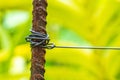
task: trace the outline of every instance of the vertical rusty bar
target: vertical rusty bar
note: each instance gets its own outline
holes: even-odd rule
[[[44,70],[45,62],[45,53],[46,53],[44,48],[42,48],[38,46],[37,46],[35,47],[34,47],[31,49],[32,51],[31,67],[31,75],[30,80],[45,80],[44,78],[45,68]],[[35,31],[39,32],[44,33],[46,34],[46,30],[44,29],[47,27],[45,27],[47,23],[46,21],[47,11],[46,13],[47,1],[45,0],[33,0],[33,22],[32,20],[33,25],[32,29]]]

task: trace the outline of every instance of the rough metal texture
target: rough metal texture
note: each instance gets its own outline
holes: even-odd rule
[[[45,48],[42,48],[38,46],[37,47],[33,47],[32,49],[32,53],[31,66],[31,76],[30,80],[45,80],[44,78],[45,68],[44,70],[45,62],[45,53],[46,53],[44,49]],[[32,30],[33,28],[33,30],[39,32],[47,34],[46,33],[45,27],[47,23],[46,22],[46,18],[47,14],[46,9],[47,5],[47,1],[45,0],[33,0],[33,22],[32,20],[33,24]]]

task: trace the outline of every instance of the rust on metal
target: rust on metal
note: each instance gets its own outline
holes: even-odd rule
[[[45,80],[44,78],[45,68],[44,70],[45,62],[45,53],[46,53],[45,49],[40,47],[41,46],[37,46],[35,47],[34,47],[31,49],[32,51],[31,67],[31,76],[30,80]],[[47,1],[45,0],[33,0],[33,19],[32,24],[33,22],[32,30],[37,31],[35,32],[40,32],[45,34],[47,33],[45,29],[46,27],[47,22],[46,21],[47,11],[46,13]]]

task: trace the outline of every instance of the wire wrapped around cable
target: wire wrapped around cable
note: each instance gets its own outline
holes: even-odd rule
[[[49,41],[50,40],[48,35],[46,34],[42,34],[44,33],[37,32],[33,30],[31,30],[32,35],[31,33],[30,35],[26,37],[26,41],[31,43],[31,47],[35,47],[38,46],[43,47],[47,45],[48,45]]]
[[[65,48],[78,49],[107,49],[116,50],[120,50],[120,47],[103,47],[95,46],[91,47],[87,46],[89,47],[85,46],[57,46],[53,43],[49,43],[50,40],[48,35],[43,33],[37,32],[33,30],[31,30],[32,35],[31,33],[27,38],[26,36],[26,41],[31,43],[31,47],[34,47],[39,46],[43,48],[49,49],[58,48]]]

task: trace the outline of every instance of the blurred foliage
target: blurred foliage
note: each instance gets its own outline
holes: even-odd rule
[[[47,0],[48,2],[48,6],[47,11],[48,9],[47,24],[47,30],[52,42],[53,42],[57,45],[78,46],[114,46],[119,47],[120,45],[120,32],[119,34],[120,28],[120,0]],[[0,80],[29,80],[30,74],[30,61],[31,55],[30,48],[29,44],[25,42],[25,38],[29,33],[30,35],[29,29],[31,28],[32,24],[32,0],[23,0],[25,1],[17,0],[0,0]],[[47,50],[46,59],[46,71],[45,76],[46,80],[120,80],[120,51],[106,50],[90,50],[62,49],[53,49],[51,50]]]

